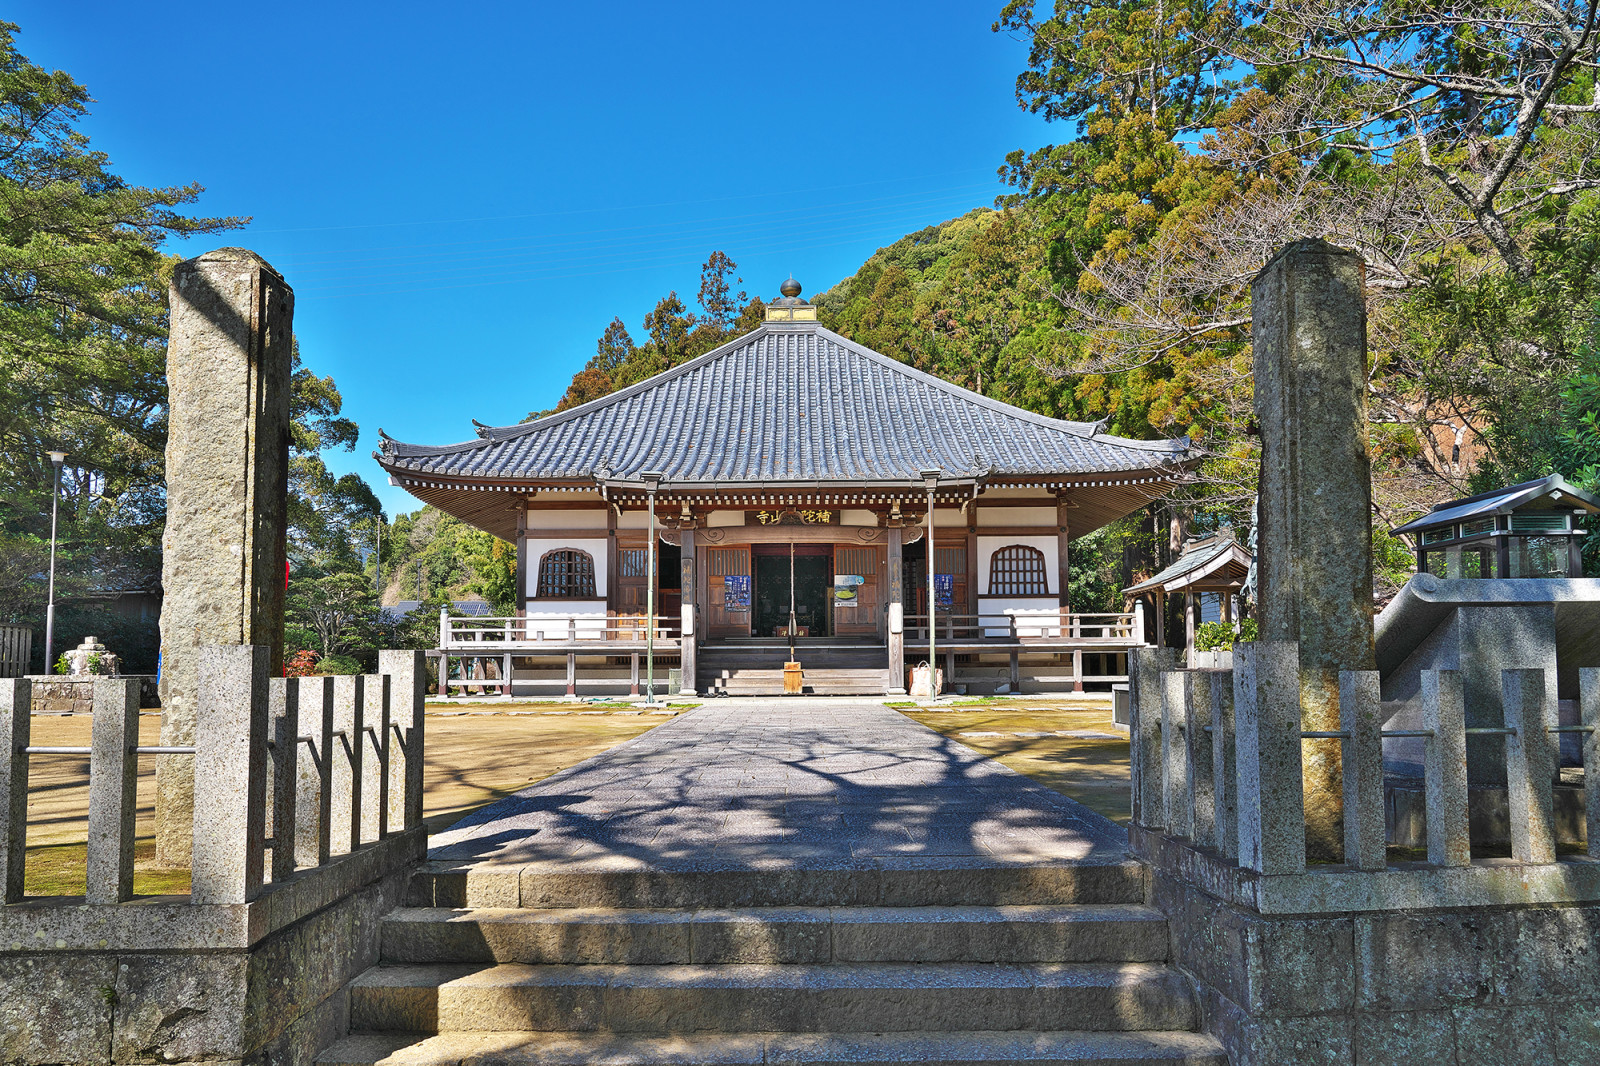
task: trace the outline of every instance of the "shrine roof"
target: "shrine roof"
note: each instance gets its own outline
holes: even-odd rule
[[[1188,439],[1143,441],[1106,434],[1104,424],[1056,420],[977,394],[872,351],[812,322],[768,323],[730,343],[616,393],[531,422],[505,427],[480,427],[476,440],[441,446],[410,445],[385,436],[375,458],[404,483],[408,474],[452,481],[642,483],[642,472],[661,472],[664,487],[799,484],[921,483],[923,470],[938,468],[944,480],[999,477],[1104,474],[1157,470],[1172,478],[1190,457]]]
[[[1225,530],[1185,546],[1177,560],[1155,575],[1123,590],[1128,596],[1158,589],[1169,593],[1192,587],[1238,588],[1244,581],[1253,557],[1248,549],[1237,543],[1231,532]]]

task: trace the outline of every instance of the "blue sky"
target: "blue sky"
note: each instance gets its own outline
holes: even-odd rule
[[[253,216],[247,230],[168,248],[188,256],[226,243],[251,247],[275,264],[297,292],[295,327],[308,365],[335,378],[363,437],[355,453],[329,455],[332,467],[365,475],[392,514],[421,505],[385,480],[370,456],[380,427],[401,440],[435,444],[471,438],[471,419],[502,425],[554,404],[610,319],[619,314],[638,339],[644,314],[671,288],[692,305],[701,264],[714,248],[732,256],[749,292],[771,298],[790,271],[814,294],[850,274],[871,252],[910,231],[989,203],[1003,190],[994,173],[1008,151],[1068,136],[1016,107],[1012,85],[1025,60],[1025,44],[989,30],[1001,3],[633,4],[286,2],[266,7],[177,0],[162,6],[68,0],[12,0],[3,18],[19,24],[22,53],[85,84],[97,101],[85,129],[127,180],[148,186],[200,182],[199,214]]]

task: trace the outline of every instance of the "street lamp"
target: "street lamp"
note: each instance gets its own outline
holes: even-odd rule
[[[926,541],[926,552],[928,583],[929,663],[928,685],[930,699],[938,695],[940,687],[937,683],[938,673],[936,653],[936,588],[934,534],[934,511],[936,486],[943,471],[939,468],[923,469],[919,472],[924,481],[927,492]]]
[[[54,586],[59,493],[63,466],[67,455],[61,451],[50,451],[49,457],[54,469],[54,484],[52,494],[52,515],[45,644],[45,657],[44,673],[49,674],[53,666],[54,613]]]
[[[645,484],[649,513],[648,530],[647,595],[647,706],[655,706],[653,643],[655,623],[655,599],[657,560],[655,497],[664,473],[649,470],[640,474]]]

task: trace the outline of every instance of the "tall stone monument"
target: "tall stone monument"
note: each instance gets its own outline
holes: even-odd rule
[[[271,674],[281,675],[286,559],[285,553],[293,299],[293,291],[267,262],[247,249],[226,247],[176,265],[170,292],[171,322],[168,352],[169,424],[166,464],[168,514],[163,544],[162,675],[162,745],[190,745],[195,738],[198,647],[212,643],[260,645],[271,648]],[[193,758],[164,755],[157,766],[157,855],[164,865],[188,864],[193,827]]]
[[[1372,597],[1370,460],[1368,456],[1366,331],[1363,264],[1358,255],[1313,238],[1288,244],[1251,283],[1255,410],[1261,433],[1257,567],[1260,640],[1298,642],[1302,720],[1304,730],[1339,730],[1339,670],[1375,670]],[[1337,859],[1342,851],[1342,797],[1339,741],[1305,741],[1303,749],[1308,852],[1312,858]]]

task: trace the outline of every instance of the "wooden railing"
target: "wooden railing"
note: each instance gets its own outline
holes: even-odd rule
[[[36,746],[31,743],[31,684],[25,679],[0,680],[0,886],[5,904],[23,899],[30,760],[61,755],[89,757],[86,903],[93,905],[119,904],[132,899],[137,767],[140,757],[193,757],[194,805],[191,900],[195,904],[243,904],[258,897],[268,882],[305,881],[346,854],[402,836],[395,860],[420,859],[426,844],[422,827],[423,705],[425,679],[422,652],[380,651],[378,674],[364,676],[269,678],[267,648],[247,646],[209,646],[199,649],[199,679],[194,746],[139,746],[139,679],[95,678],[91,742],[87,747]]]
[[[580,613],[525,617],[453,617],[440,613],[440,648],[448,650],[471,648],[475,652],[481,649],[484,653],[505,648],[520,650],[537,649],[540,645],[597,644],[646,641],[648,627],[644,616],[601,613]],[[655,631],[655,640],[676,642],[682,633],[678,621],[657,615]]]
[[[1142,637],[1137,636],[1136,615],[1131,613],[1083,613],[1052,611],[1012,610],[974,614],[937,614],[935,621],[935,639],[955,642],[1038,643],[1086,646],[1101,645],[1121,647],[1142,644]],[[907,615],[905,633],[907,643],[928,639],[928,615]]]

